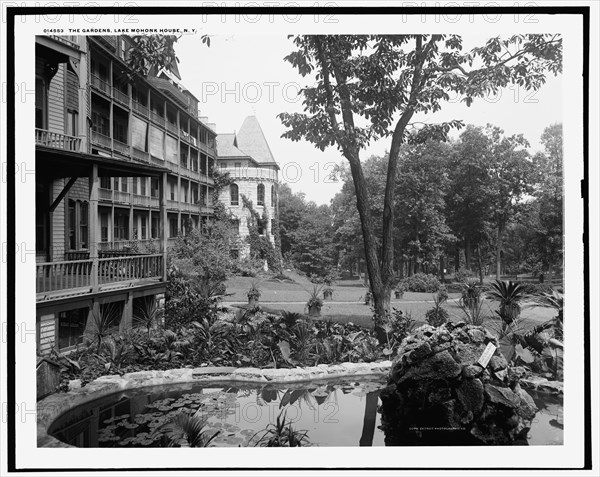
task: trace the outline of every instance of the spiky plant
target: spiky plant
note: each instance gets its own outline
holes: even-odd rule
[[[275,424],[270,424],[262,431],[257,432],[250,440],[250,442],[262,432],[262,436],[254,443],[254,446],[265,447],[300,447],[308,444],[307,431],[302,431],[294,430],[291,423],[291,420],[287,421],[286,414],[287,410],[282,410],[278,416]]]
[[[96,353],[100,354],[103,342],[111,333],[113,329],[117,326],[121,317],[121,308],[115,303],[110,303],[105,305],[101,305],[93,308],[91,314],[90,319],[91,321],[89,329],[86,333],[92,344],[96,344]]]
[[[195,414],[181,413],[176,416],[170,421],[157,428],[153,433],[160,433],[165,435],[169,441],[169,446],[178,447],[208,447],[211,442],[216,438],[220,431],[217,431],[211,435],[204,429],[207,422],[207,418],[200,415],[198,410]]]
[[[162,310],[159,306],[158,302],[152,295],[144,298],[139,302],[136,305],[133,311],[133,320],[135,325],[146,329],[148,336],[150,336],[150,332],[152,328],[160,324],[162,316]]]
[[[521,304],[528,295],[524,286],[517,282],[496,280],[490,284],[487,294],[488,298],[493,300],[499,302],[500,306],[496,312],[505,323],[513,323],[517,321],[520,315],[521,309]]]

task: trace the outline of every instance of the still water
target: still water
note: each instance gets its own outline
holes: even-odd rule
[[[80,447],[162,447],[170,444],[161,427],[182,412],[206,417],[205,429],[209,436],[219,432],[210,445],[223,447],[255,445],[269,424],[275,423],[278,416],[286,416],[295,431],[305,431],[311,446],[384,446],[384,433],[380,430],[379,394],[386,385],[385,377],[362,377],[358,379],[340,379],[305,383],[268,385],[187,383],[176,385],[140,388],[110,395],[74,409],[57,419],[48,432],[63,442]],[[533,394],[540,410],[529,434],[529,445],[562,445],[562,401],[547,396]]]

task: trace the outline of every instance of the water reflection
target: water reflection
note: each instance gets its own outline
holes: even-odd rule
[[[383,378],[361,378],[360,382],[345,380],[293,384],[286,386],[268,384],[260,388],[229,384],[210,387],[190,384],[122,392],[93,402],[58,419],[50,429],[50,434],[67,443],[80,447],[163,447],[169,443],[159,431],[161,427],[179,413],[196,413],[207,418],[207,432],[220,431],[213,444],[217,446],[239,446],[252,445],[251,438],[276,420],[283,410],[295,429],[307,431],[310,444],[316,446],[383,446],[383,433],[376,428],[380,423],[377,411],[379,391],[386,385]]]
[[[384,433],[380,430],[379,393],[386,386],[385,377],[355,379],[281,385],[268,384],[261,387],[229,383],[210,386],[190,383],[125,391],[111,395],[70,411],[51,426],[49,433],[64,442],[79,447],[165,447],[170,441],[159,432],[162,426],[180,413],[199,414],[207,419],[206,431],[210,434],[219,431],[217,438],[211,443],[216,446],[241,446],[252,445],[252,437],[274,422],[283,410],[295,429],[307,431],[312,446],[384,446]],[[563,429],[562,400],[547,395],[531,393],[540,410],[533,424],[528,442],[533,445],[562,444]]]

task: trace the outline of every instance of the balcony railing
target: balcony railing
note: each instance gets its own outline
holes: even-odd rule
[[[65,36],[52,35],[48,35],[48,37],[60,43],[62,43],[75,49],[79,50],[80,46],[69,38]]]
[[[124,93],[114,86],[112,89],[114,99],[127,106],[129,106],[129,96],[125,93]]]
[[[58,290],[82,288],[91,286],[92,260],[75,260],[73,261],[63,261],[47,263],[38,263],[36,266],[36,289],[37,293],[46,292],[52,292]]]
[[[142,151],[134,147],[133,148],[133,158],[144,162],[149,162],[150,158],[150,154],[147,152]]]
[[[81,138],[53,132],[41,129],[36,129],[35,134],[36,144],[42,145],[48,147],[64,150],[77,152],[81,152]]]
[[[150,111],[150,117],[152,121],[159,125],[163,127],[165,127],[165,118],[157,113],[153,111]]]
[[[92,143],[94,143],[103,146],[107,148],[112,148],[112,141],[110,137],[103,134],[97,131],[92,130],[91,139]]]
[[[166,123],[166,127],[168,131],[172,133],[176,136],[178,135],[178,129],[177,125],[171,122],[167,121]]]
[[[98,188],[98,192],[99,198],[101,200],[113,201],[113,190],[104,188]]]
[[[151,155],[150,156],[151,162],[156,163],[154,164],[162,165],[164,164],[164,160],[155,156]]]
[[[184,93],[180,91],[178,87],[166,79],[154,77],[149,77],[148,80],[151,84],[161,91],[171,99],[178,103],[179,106],[187,109],[188,105],[188,98]]]
[[[130,152],[130,148],[129,145],[114,139],[113,142],[113,146],[114,150],[124,155],[125,155],[129,156]]]
[[[114,199],[115,202],[119,202],[129,204],[131,199],[130,198],[130,192],[116,191],[117,190],[113,191]]]
[[[152,251],[151,253],[157,253],[160,249],[160,240],[157,238],[151,239],[124,240],[122,241],[98,242],[98,246],[101,258],[112,258],[107,255],[120,256],[128,253],[131,254],[135,251],[141,251],[146,253]]]
[[[94,74],[91,74],[91,86],[101,91],[107,95],[110,95],[111,87],[109,83],[101,78]]]
[[[36,293],[45,293],[66,290],[76,290],[80,293],[92,292],[93,282],[93,268],[94,260],[89,260],[62,261],[58,262],[40,263],[36,264]],[[133,282],[139,280],[161,280],[163,270],[163,262],[161,254],[152,254],[148,255],[140,255],[105,258],[97,259],[97,282],[101,290],[103,285],[118,282]]]
[[[143,105],[140,103],[134,100],[132,103],[133,110],[137,113],[145,117],[147,117],[149,113],[147,106]]]
[[[175,200],[167,200],[167,208],[172,209],[178,209],[179,207],[179,202]]]

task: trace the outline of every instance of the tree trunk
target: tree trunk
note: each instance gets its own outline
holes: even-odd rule
[[[460,247],[456,246],[455,250],[454,265],[455,272],[458,272],[460,269]]]
[[[480,285],[483,285],[484,276],[483,272],[483,268],[481,252],[480,246],[478,243],[477,247],[478,259],[478,268],[480,281]]]
[[[360,217],[365,251],[365,257],[375,313],[375,323],[374,330],[379,342],[383,344],[388,340],[384,328],[389,318],[391,288],[389,283],[384,283],[381,278],[381,273],[380,264],[377,255],[377,247],[372,220],[365,179],[357,153],[355,158],[349,161],[355,189],[357,204],[357,208]]]
[[[496,254],[496,280],[501,280],[501,261],[502,243],[502,239],[503,231],[500,225],[497,229],[497,233]]]
[[[465,268],[469,270],[471,270],[471,269],[472,247],[470,238],[468,236],[465,240]]]

